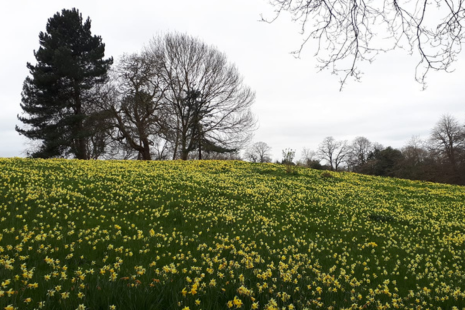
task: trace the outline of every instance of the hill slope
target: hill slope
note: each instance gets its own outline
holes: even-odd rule
[[[155,162],[0,159],[0,309],[35,309],[114,309],[279,309],[367,309],[410,308],[414,309],[465,307],[465,188],[461,187],[343,173],[332,173],[300,168],[297,175],[287,175],[280,165],[222,161]]]

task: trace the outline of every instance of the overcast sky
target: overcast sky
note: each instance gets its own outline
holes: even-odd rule
[[[247,85],[256,91],[256,101],[252,109],[260,122],[253,141],[264,141],[273,148],[273,159],[280,159],[282,149],[289,148],[296,150],[298,158],[303,148],[316,149],[324,137],[331,136],[338,140],[351,140],[358,136],[363,136],[374,142],[399,148],[406,144],[412,136],[427,138],[431,130],[442,115],[449,114],[457,118],[461,123],[465,122],[464,88],[465,84],[465,55],[461,55],[453,73],[431,72],[428,77],[428,88],[424,92],[414,78],[414,70],[418,59],[402,51],[380,55],[374,63],[362,65],[364,74],[360,83],[351,80],[340,93],[338,78],[329,72],[317,72],[314,56],[315,42],[309,42],[300,59],[295,59],[290,53],[298,48],[303,38],[299,34],[299,27],[291,22],[290,17],[285,15],[272,24],[260,22],[260,15],[271,16],[273,8],[265,0],[203,0],[151,1],[133,0],[129,1],[63,0],[25,0],[5,1],[0,1],[0,31],[2,44],[0,51],[0,157],[24,156],[27,141],[14,130],[15,125],[21,125],[16,116],[21,113],[20,105],[22,85],[28,73],[26,63],[35,61],[33,51],[39,48],[38,36],[40,31],[44,31],[48,19],[64,8],[78,8],[85,18],[90,17],[92,21],[92,33],[101,36],[106,46],[106,56],[113,56],[116,60],[124,53],[138,52],[156,35],[172,31],[183,32],[196,37],[226,53],[229,61],[236,64]]]

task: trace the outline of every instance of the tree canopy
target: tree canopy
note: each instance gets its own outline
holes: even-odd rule
[[[94,126],[86,126],[86,123],[92,120],[91,116],[95,116],[97,112],[93,108],[93,103],[96,98],[95,86],[106,81],[107,77],[107,71],[113,62],[112,58],[104,59],[105,47],[100,36],[92,35],[90,17],[84,21],[78,9],[63,9],[61,13],[57,12],[47,23],[45,32],[40,32],[39,36],[40,48],[34,52],[37,64],[26,63],[30,74],[24,81],[21,107],[24,113],[17,118],[26,125],[23,129],[16,125],[17,132],[33,140],[39,141],[38,148],[31,151],[29,155],[33,157],[42,157],[73,156],[79,159],[90,159],[92,152],[92,139],[95,135]]]
[[[226,55],[214,47],[206,44],[200,40],[186,34],[173,33],[163,36],[155,37],[151,42],[146,52],[158,62],[159,75],[166,87],[164,94],[165,105],[168,111],[171,136],[167,137],[174,146],[173,154],[175,158],[179,152],[181,159],[186,159],[192,151],[197,150],[199,159],[201,159],[202,150],[218,152],[233,152],[244,146],[248,142],[255,127],[256,122],[250,108],[255,99],[255,94],[248,86],[243,83],[243,79],[236,67],[228,61]]]
[[[227,60],[225,54],[197,39],[186,34],[171,33],[161,36],[155,37],[142,52],[121,57],[115,67],[111,72],[109,81],[100,90],[99,108],[108,117],[106,130],[110,140],[106,154],[148,160],[155,159],[180,158],[184,160],[196,157],[201,160],[205,154],[210,158],[215,154],[234,156],[250,138],[255,127],[255,119],[250,109],[255,97],[254,92],[245,84],[236,67]]]

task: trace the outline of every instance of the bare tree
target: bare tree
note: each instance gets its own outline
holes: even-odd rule
[[[422,164],[428,157],[428,152],[424,142],[417,136],[413,136],[409,141],[406,146],[401,149],[403,156],[404,154],[405,161],[409,162],[409,166],[416,166]]]
[[[330,166],[330,169],[333,170],[338,171],[341,165],[346,158],[349,152],[349,146],[347,145],[347,141],[337,141],[332,137],[326,137],[320,145],[319,144],[318,153],[322,159],[326,160]]]
[[[301,155],[301,157],[300,161],[305,162],[303,163],[310,161],[318,160],[316,152],[312,150],[307,148],[303,148]]]
[[[320,63],[320,70],[330,68],[332,72],[341,76],[341,90],[348,77],[352,77],[358,80],[361,75],[357,65],[361,61],[373,61],[378,54],[401,48],[405,49],[411,54],[416,53],[420,59],[415,72],[416,80],[425,86],[425,80],[427,73],[431,70],[438,70],[449,71],[451,65],[456,59],[464,39],[462,24],[465,17],[465,8],[462,0],[411,1],[407,0],[390,1],[386,0],[377,1],[341,0],[324,1],[310,0],[270,0],[271,5],[275,8],[276,15],[271,19],[261,18],[265,21],[272,22],[284,12],[290,13],[293,21],[301,23],[301,33],[304,37],[303,43],[294,55],[300,56],[304,46],[311,39],[316,40],[318,45],[316,56]]]
[[[171,136],[174,147],[173,158],[180,154],[181,159],[186,160],[190,152],[197,150],[199,159],[202,155],[202,150],[217,152],[233,152],[242,147],[250,138],[256,122],[250,110],[255,98],[254,92],[248,87],[244,85],[236,67],[228,62],[225,55],[213,47],[209,46],[197,39],[187,35],[174,33],[154,38],[147,49],[147,53],[160,61],[158,72],[167,88],[163,96],[165,102],[169,110]]]
[[[109,119],[109,115],[105,110],[99,111],[97,105],[92,107],[92,111],[91,113],[89,112],[90,117],[86,119],[84,123],[85,128],[93,128],[85,142],[87,153],[90,159],[96,159],[103,158],[111,141],[108,135],[108,128],[112,125]],[[91,109],[87,108],[86,110],[91,110]]]
[[[363,137],[356,137],[350,146],[350,148],[347,160],[349,166],[351,170],[358,172],[359,168],[366,164],[370,153],[373,149],[372,144],[367,138]]]
[[[247,149],[244,155],[244,158],[249,161],[254,162],[264,163],[267,162],[271,162],[271,150],[272,148],[264,142],[256,142]]]
[[[307,148],[303,148],[300,159],[298,162],[298,165],[303,165],[312,168],[321,169],[320,159],[317,153],[317,152]]]
[[[430,139],[431,144],[434,150],[448,161],[451,174],[452,182],[459,183],[462,181],[463,177],[460,172],[460,161],[465,151],[465,130],[456,119],[449,115],[443,115],[432,131]]]
[[[437,165],[427,148],[427,144],[418,137],[414,135],[407,144],[401,149],[402,155],[402,161],[398,163],[398,167],[396,177],[411,179],[434,181],[435,179],[437,169]]]
[[[164,119],[162,106],[165,87],[158,75],[158,60],[150,55],[143,53],[123,56],[120,60],[113,74],[112,84],[107,85],[106,96],[102,97],[104,108],[107,112],[112,120],[112,125],[109,131],[110,135],[114,141],[118,141],[128,153],[137,153],[137,159],[148,160],[152,160],[152,147],[159,143],[160,136],[163,129],[162,123]]]
[[[287,165],[295,165],[294,161],[295,155],[295,150],[288,148],[283,150],[282,151],[282,155],[283,159],[282,159],[281,163]]]

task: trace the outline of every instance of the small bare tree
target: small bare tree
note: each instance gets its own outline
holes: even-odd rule
[[[317,152],[307,148],[303,148],[300,159],[298,162],[299,165],[303,165],[312,168],[316,168],[321,169],[320,159]]]
[[[174,159],[179,153],[182,160],[186,160],[192,151],[198,150],[198,159],[202,159],[202,150],[216,152],[233,152],[238,150],[251,138],[256,122],[250,110],[255,98],[254,92],[248,87],[243,84],[243,80],[235,66],[228,62],[225,55],[213,47],[209,46],[197,39],[187,35],[174,33],[154,38],[147,49],[147,53],[159,61],[158,73],[167,87],[163,97],[168,109],[171,136],[174,147],[173,153]]]
[[[416,53],[420,59],[415,72],[416,80],[425,86],[425,80],[427,73],[431,70],[438,70],[449,71],[451,65],[456,59],[461,49],[465,34],[462,30],[465,14],[465,8],[462,0],[427,1],[414,0],[416,1],[402,0],[395,1],[383,0],[378,1],[340,0],[327,1],[305,0],[269,0],[275,9],[276,15],[271,19],[262,19],[268,22],[273,22],[283,12],[289,12],[293,20],[301,24],[301,33],[304,37],[303,43],[295,53],[299,57],[304,46],[310,39],[316,40],[318,45],[316,56],[321,64],[320,70],[331,68],[333,73],[341,75],[341,89],[349,76],[358,80],[361,73],[358,68],[358,62],[363,61],[372,62],[378,54],[404,47],[410,54]]]
[[[288,174],[292,174],[296,172],[295,167],[294,159],[295,157],[295,150],[288,148],[283,150],[282,151],[282,157],[283,155],[282,163],[286,168],[286,173]]]
[[[271,162],[271,152],[272,148],[267,144],[264,142],[257,142],[253,144],[245,151],[244,158],[249,161],[262,163]]]
[[[409,162],[410,166],[415,166],[420,164],[424,162],[427,158],[428,156],[428,152],[425,145],[424,141],[423,141],[417,136],[413,136],[408,142],[401,150],[403,155],[404,155],[405,161]]]
[[[304,163],[311,161],[318,160],[316,152],[312,150],[307,148],[303,148],[301,155],[301,157],[300,161]]]
[[[347,141],[337,141],[332,137],[326,137],[320,145],[319,144],[318,153],[322,159],[326,160],[330,166],[331,171],[338,171],[341,165],[344,161],[348,155],[349,151],[349,146],[347,145]]]

